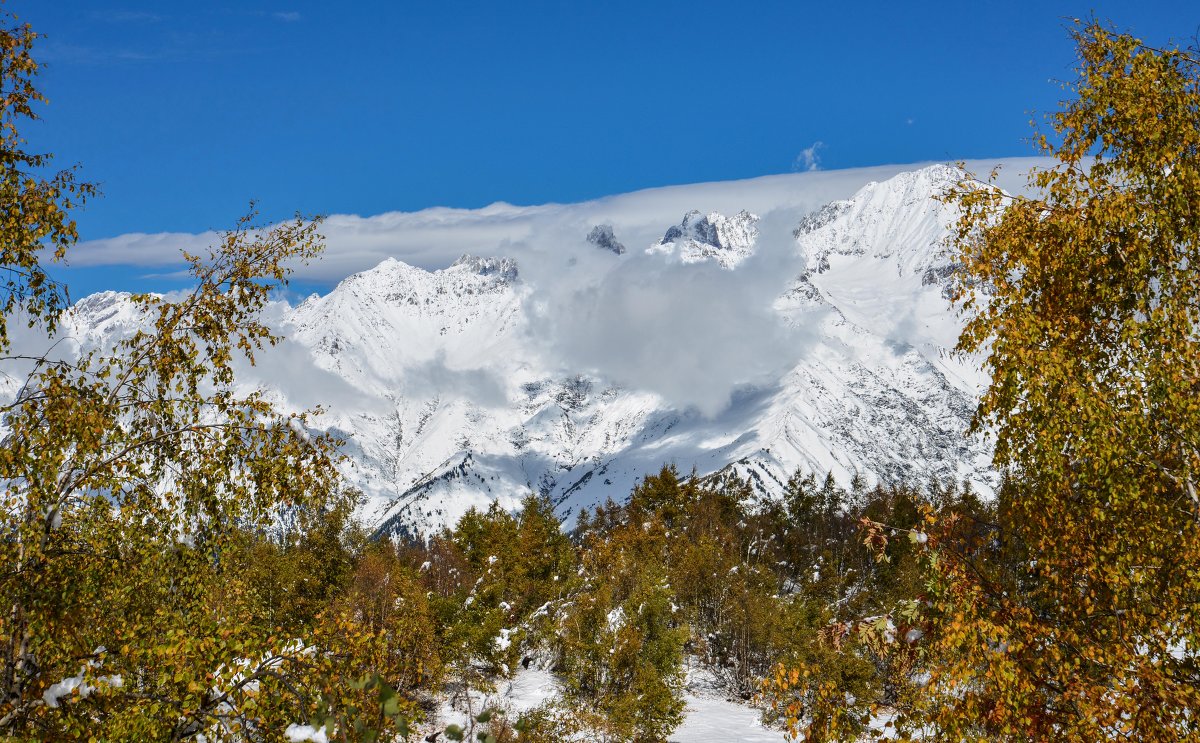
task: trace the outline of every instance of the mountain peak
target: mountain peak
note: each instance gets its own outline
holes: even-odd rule
[[[601,224],[593,227],[587,237],[587,241],[591,244],[603,249],[613,252],[614,254],[621,255],[626,252],[626,247],[615,236],[612,226],[607,224]]]
[[[759,233],[757,225],[759,217],[743,209],[731,218],[714,211],[706,215],[697,210],[691,210],[685,214],[680,223],[669,228],[661,239],[647,250],[648,253],[677,254],[681,263],[696,263],[711,259],[716,260],[723,268],[732,269],[754,253],[754,245]]]
[[[939,196],[955,185],[963,174],[959,169],[939,164],[900,174],[880,182],[870,182],[848,199],[833,201],[801,219],[793,234],[807,258],[810,272],[828,271],[831,256],[866,256],[893,261],[899,274],[915,274],[933,278],[925,283],[937,283],[952,270],[951,259],[945,252],[940,239],[931,240],[930,235],[945,235],[957,216],[956,208],[940,200]]]
[[[796,467],[846,478],[857,471],[883,483],[930,477],[968,479],[987,492],[995,483],[986,442],[963,438],[982,379],[976,363],[948,355],[961,325],[925,267],[954,269],[940,247],[956,214],[934,196],[959,177],[955,169],[937,166],[891,178],[883,168],[861,178],[793,174],[719,189],[652,191],[584,205],[547,208],[526,219],[524,207],[489,206],[502,230],[479,230],[476,212],[442,252],[428,250],[443,212],[425,213],[399,233],[392,250],[444,268],[433,270],[389,258],[293,308],[279,307],[279,328],[290,342],[262,355],[241,381],[268,391],[289,410],[324,405],[312,425],[346,439],[346,482],[366,494],[363,517],[369,524],[427,532],[455,522],[469,507],[516,507],[527,492],[545,493],[564,515],[628,493],[641,477],[669,462],[704,476],[732,468],[764,495],[777,496]],[[672,292],[697,286],[686,271],[662,271],[677,283],[629,281],[636,262],[597,259],[588,271],[570,271],[570,251],[612,250],[618,235],[676,264],[710,261],[732,270],[754,252],[777,244],[798,221],[797,245],[811,264],[786,293],[752,308],[695,293],[678,302]],[[67,328],[83,348],[97,346],[138,325],[121,295],[103,294],[80,301]],[[727,407],[711,417],[698,411],[693,378],[731,389]],[[518,258],[531,263],[559,247],[564,258],[518,279]],[[600,324],[572,322],[587,313],[605,320],[614,300],[633,319]],[[723,288],[757,280],[758,272],[734,270],[720,277]],[[765,368],[751,351],[769,343],[784,347]],[[797,193],[823,177],[837,180],[837,189]],[[475,255],[501,243],[513,246],[509,258]],[[751,387],[741,369],[764,369]],[[843,198],[803,218],[812,205]],[[762,222],[742,205],[772,217]]]
[[[487,277],[497,277],[500,281],[511,282],[517,281],[518,276],[518,267],[516,261],[505,257],[483,257],[463,254],[451,264],[448,270],[458,268],[465,269],[471,273]]]

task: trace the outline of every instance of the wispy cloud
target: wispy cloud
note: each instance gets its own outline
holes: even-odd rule
[[[78,64],[101,64],[117,62],[133,62],[156,59],[159,55],[153,52],[137,49],[116,47],[112,48],[59,42],[49,40],[44,43],[40,52],[41,59],[47,62]]]
[[[94,44],[81,44],[50,39],[42,45],[40,55],[42,60],[55,63],[83,65],[99,65],[142,62],[154,60],[166,61],[221,58],[261,53],[264,47],[236,43],[228,34],[215,30],[181,30],[167,29],[160,33],[140,35],[137,46]]]
[[[816,141],[810,146],[802,150],[793,162],[793,170],[797,171],[810,172],[816,171],[821,169],[819,150],[825,146],[822,141]]]
[[[152,12],[114,9],[89,11],[88,16],[94,20],[105,22],[130,24],[135,23],[153,23],[163,20],[163,16]]]
[[[301,13],[294,11],[280,11],[271,13],[271,17],[277,20],[285,22],[299,22],[302,18]]]
[[[204,254],[204,249],[218,240],[220,236],[214,231],[200,233],[131,233],[107,239],[83,242],[68,256],[67,265],[80,267],[104,265],[126,265],[147,268],[177,269],[183,262],[182,251]],[[170,276],[170,271],[156,275],[165,278]]]

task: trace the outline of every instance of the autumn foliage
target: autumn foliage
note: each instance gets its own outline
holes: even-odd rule
[[[1200,459],[1200,271],[1200,61],[1192,50],[1155,49],[1093,21],[1071,29],[1078,49],[1078,77],[1036,145],[1057,164],[1032,172],[1028,196],[1011,196],[968,177],[949,198],[962,208],[952,242],[960,264],[955,297],[968,319],[958,349],[982,355],[992,379],[976,415],[976,430],[996,437],[995,462],[1005,476],[994,520],[978,520],[947,512],[936,514],[925,546],[926,599],[918,615],[928,631],[920,644],[920,672],[908,678],[912,694],[890,709],[894,733],[927,739],[1092,741],[1114,739],[1167,741],[1200,740],[1200,499],[1196,488]],[[854,738],[844,725],[823,725],[833,698],[793,720],[811,738]],[[807,684],[785,669],[771,688],[785,697]],[[886,524],[868,524],[867,540],[889,533]]]
[[[278,341],[260,314],[295,265],[319,255],[319,220],[298,218],[270,227],[245,216],[203,255],[186,255],[194,285],[180,297],[133,296],[131,329],[107,347],[54,350],[66,295],[40,261],[61,259],[77,237],[69,211],[96,191],[70,170],[44,175],[50,156],[27,153],[18,131],[39,105],[32,30],[13,21],[0,31],[0,292],[0,350],[20,376],[1,417],[0,736],[17,740],[284,740],[288,730],[339,741],[412,740],[442,702],[460,718],[433,731],[445,739],[663,741],[682,720],[687,673],[702,671],[732,697],[759,703],[788,734],[819,742],[879,736],[920,740],[1200,741],[1200,191],[1200,61],[1191,50],[1155,49],[1095,22],[1075,25],[1079,75],[1036,143],[1056,164],[1032,172],[1027,195],[1013,196],[969,175],[946,197],[961,209],[950,243],[958,262],[953,296],[967,319],[958,350],[981,358],[992,379],[975,415],[976,434],[993,436],[1002,484],[994,500],[983,501],[965,484],[841,484],[800,471],[772,498],[727,472],[704,478],[666,467],[564,525],[546,496],[530,494],[512,514],[494,505],[432,534],[369,535],[352,518],[356,501],[338,477],[338,442],[235,382],[235,368]],[[561,697],[519,714],[478,701],[528,667],[551,672],[561,684]],[[29,355],[11,350],[12,320],[45,330],[45,349]]]

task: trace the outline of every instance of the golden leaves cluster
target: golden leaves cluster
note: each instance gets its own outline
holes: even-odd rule
[[[322,656],[309,637],[285,636],[256,609],[247,575],[235,557],[249,534],[297,534],[348,508],[348,494],[339,489],[334,439],[308,432],[305,414],[279,414],[259,392],[240,392],[233,384],[233,364],[275,339],[257,315],[286,274],[285,262],[312,257],[319,246],[315,222],[299,219],[267,229],[255,229],[247,217],[202,260],[192,259],[195,287],[178,301],[143,294],[130,301],[140,326],[111,347],[87,351],[79,357],[34,359],[16,397],[3,411],[6,435],[0,454],[6,536],[0,543],[0,595],[7,610],[0,616],[0,650],[4,664],[0,728],[69,736],[73,730],[109,730],[111,735],[171,731],[180,738],[218,729],[230,731],[288,708],[294,715],[306,711],[305,696],[282,681]],[[53,704],[55,683],[83,674],[94,691]],[[120,685],[95,682],[120,677]]]
[[[1185,49],[1159,50],[1093,22],[1072,29],[1079,56],[1078,80],[1036,143],[1058,163],[1030,175],[1031,196],[1015,197],[967,183],[955,196],[963,211],[954,236],[962,266],[956,296],[969,316],[959,350],[984,353],[993,382],[981,400],[975,426],[996,434],[996,462],[1010,476],[1002,496],[1005,527],[1002,537],[1022,562],[1009,580],[950,559],[941,563],[944,606],[943,667],[934,673],[938,724],[951,731],[970,730],[970,719],[998,736],[1092,740],[1132,734],[1144,740],[1175,740],[1200,736],[1191,719],[1200,697],[1196,663],[1200,649],[1200,507],[1196,486],[1200,465],[1200,206],[1200,59]]]

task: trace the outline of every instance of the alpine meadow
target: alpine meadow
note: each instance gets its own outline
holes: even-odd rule
[[[153,67],[252,65],[283,47],[236,49],[231,24],[297,29],[314,10],[198,10],[174,28],[180,9],[89,8],[89,31],[168,39],[170,47],[102,47],[62,40],[5,9],[0,26],[0,262],[0,457],[4,518],[0,549],[0,740],[205,742],[580,741],[627,743],[746,741],[1199,741],[1200,730],[1200,49],[1149,42],[1097,18],[1063,21],[1074,64],[1056,109],[1033,126],[1034,157],[823,170],[820,140],[805,149],[787,174],[651,188],[576,202],[279,217],[254,201],[225,231],[96,235],[91,209],[127,187],[43,150],[49,82],[96,72],[153,85]],[[69,294],[66,282],[108,280],[124,270],[154,291]],[[510,102],[483,93],[500,128]],[[311,100],[303,114],[342,121]],[[331,94],[337,106],[357,105],[349,89]],[[201,26],[217,12],[221,31],[206,37]],[[103,134],[65,141],[96,147]]]

